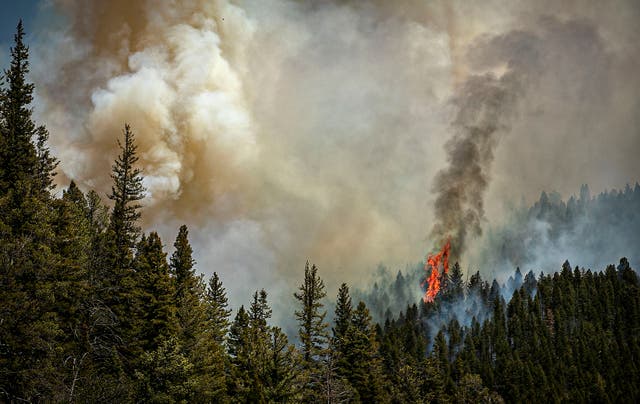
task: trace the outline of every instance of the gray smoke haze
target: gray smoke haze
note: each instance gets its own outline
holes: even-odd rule
[[[447,153],[448,167],[438,172],[434,182],[434,190],[437,196],[434,204],[435,220],[431,235],[440,245],[444,244],[446,238],[451,235],[453,259],[458,258],[465,248],[468,236],[480,236],[484,216],[484,195],[489,182],[491,164],[494,157],[494,150],[498,142],[497,136],[500,131],[508,131],[508,124],[506,120],[510,117],[520,91],[521,80],[519,71],[510,70],[498,78],[492,73],[471,76],[462,86],[459,93],[454,100],[454,105],[459,109],[453,124],[453,137],[444,145]]]
[[[504,201],[537,197],[542,189],[572,190],[589,181],[595,191],[633,181],[640,171],[639,147],[638,6],[635,1],[619,2],[615,8],[595,2],[417,1],[182,0],[169,2],[56,0],[52,7],[59,17],[35,36],[33,70],[37,91],[36,114],[50,130],[55,153],[62,159],[60,176],[106,194],[116,142],[124,122],[129,122],[137,135],[149,195],[144,218],[148,227],[159,229],[170,246],[180,223],[188,223],[201,272],[218,272],[228,288],[233,305],[247,301],[253,290],[264,287],[285,313],[307,258],[318,265],[332,296],[341,281],[357,284],[382,260],[393,269],[418,260],[445,234],[453,234],[458,255],[480,243],[476,237],[485,222],[500,221]]]
[[[468,58],[470,69],[491,72],[470,75],[454,97],[454,104],[458,111],[452,125],[453,137],[445,144],[448,166],[436,175],[433,188],[437,195],[434,207],[436,219],[431,235],[440,245],[449,234],[452,238],[453,257],[458,257],[465,251],[469,236],[479,236],[482,232],[482,225],[485,220],[484,199],[490,183],[495,152],[501,138],[510,136],[513,115],[518,113],[520,100],[535,101],[538,110],[535,119],[528,108],[519,118],[517,133],[544,139],[544,134],[530,132],[531,127],[539,127],[543,132],[559,109],[567,119],[566,112],[579,103],[581,109],[601,108],[609,102],[611,56],[607,51],[597,27],[592,23],[585,20],[562,21],[554,17],[540,17],[530,31],[517,30],[492,36],[482,35],[470,48]],[[548,98],[550,94],[557,96],[558,91],[568,105],[546,112],[558,101]],[[569,150],[565,150],[564,159],[580,158]],[[566,133],[559,135],[566,141],[572,130],[565,126]],[[536,167],[538,155],[529,156]],[[525,146],[529,141],[519,139],[518,144]],[[557,167],[561,162],[548,162]],[[584,105],[588,99],[593,105]],[[584,143],[576,138],[575,143]],[[552,146],[551,142],[543,144]]]
[[[624,118],[638,112],[637,90],[625,87],[640,85],[638,71],[629,70],[627,76],[620,76],[630,65],[638,63],[638,47],[624,41],[610,42],[611,34],[607,29],[587,19],[560,20],[542,16],[533,30],[540,40],[530,54],[535,55],[541,68],[534,84],[529,86],[520,106],[520,116],[514,120],[511,130],[518,137],[505,136],[496,150],[495,179],[490,186],[488,203],[494,209],[490,222],[492,234],[477,240],[468,257],[470,264],[494,275],[511,272],[516,265],[525,270],[551,272],[559,269],[562,262],[568,259],[574,264],[599,270],[623,256],[634,257],[637,239],[621,237],[615,221],[600,221],[597,227],[590,218],[581,218],[570,226],[555,229],[554,238],[547,233],[549,226],[544,220],[514,221],[513,216],[522,215],[522,206],[533,205],[536,195],[520,201],[521,196],[536,192],[557,190],[566,195],[574,194],[580,185],[572,181],[582,178],[598,192],[636,182],[638,174],[628,169],[628,159],[640,150],[637,121]],[[495,240],[507,233],[512,234],[523,232],[528,233],[527,254],[513,260],[502,260],[504,252],[495,249],[496,245],[510,244],[508,235],[501,244]],[[584,229],[601,234],[610,234],[606,243],[591,242],[595,237]],[[501,203],[495,200],[501,194]],[[498,236],[502,231],[513,228]]]
[[[591,197],[586,184],[582,187],[579,196],[572,195],[564,200],[558,192],[543,193],[538,201],[531,207],[521,206],[513,207],[507,214],[508,219],[503,224],[488,226],[488,231],[479,254],[475,257],[480,267],[491,270],[493,276],[511,271],[518,266],[525,272],[532,270],[537,275],[542,271],[546,273],[560,270],[562,263],[567,259],[572,265],[601,272],[610,264],[616,265],[621,257],[626,257],[635,269],[640,261],[640,184],[634,187],[626,186],[624,190],[613,190]]]

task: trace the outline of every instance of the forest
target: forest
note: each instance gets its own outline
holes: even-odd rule
[[[298,324],[297,336],[289,336],[272,323],[268,292],[260,288],[239,308],[230,308],[223,281],[215,271],[208,280],[198,273],[186,226],[179,227],[170,256],[157,232],[142,232],[140,221],[145,193],[137,152],[135,129],[125,124],[118,142],[120,152],[111,170],[112,188],[105,201],[96,191],[83,192],[72,180],[60,194],[54,193],[54,178],[58,161],[47,145],[48,131],[33,120],[32,107],[34,85],[28,81],[29,59],[23,28],[19,23],[0,94],[0,400],[6,402],[239,402],[414,403],[431,402],[488,403],[511,402],[637,402],[640,398],[640,284],[626,257],[598,272],[565,264],[556,273],[523,275],[518,268],[506,284],[483,279],[478,271],[465,281],[458,263],[443,278],[441,292],[433,302],[409,302],[399,314],[379,309],[388,304],[390,291],[379,288],[370,293],[388,300],[354,299],[347,284],[342,284],[336,297],[327,296],[321,270],[311,263],[300,263],[299,289],[291,291],[298,304],[289,315]],[[637,189],[616,194],[615,203],[623,209],[636,209],[640,193]],[[541,201],[531,212],[540,216],[557,214],[551,203]],[[421,280],[399,274],[397,294],[407,285],[418,288]],[[327,313],[327,299],[335,300],[335,312]],[[564,212],[574,212],[582,206],[574,201]],[[373,314],[366,302],[382,313]]]

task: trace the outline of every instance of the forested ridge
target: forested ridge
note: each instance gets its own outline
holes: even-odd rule
[[[620,190],[612,189],[592,197],[587,184],[582,185],[577,196],[570,196],[565,202],[557,192],[542,192],[538,201],[532,207],[522,206],[513,209],[506,223],[489,230],[484,254],[480,257],[478,264],[481,268],[511,269],[517,266],[531,268],[543,268],[554,267],[565,259],[578,260],[585,265],[594,265],[604,268],[611,257],[626,256],[632,262],[638,262],[640,246],[640,184],[636,183],[633,187],[627,184],[625,188]]]
[[[515,273],[506,286],[483,280],[478,272],[465,281],[457,263],[443,279],[442,290],[433,303],[418,302],[376,324],[365,302],[353,300],[348,285],[342,284],[335,299],[335,313],[326,313],[327,292],[318,267],[301,262],[299,287],[291,292],[297,304],[289,316],[299,325],[295,344],[272,322],[268,291],[257,289],[244,307],[230,308],[223,281],[215,271],[209,280],[198,274],[186,226],[179,227],[170,256],[157,232],[144,233],[139,226],[144,197],[143,174],[137,166],[136,130],[125,124],[118,142],[120,152],[111,170],[112,187],[105,200],[95,191],[84,192],[73,182],[54,197],[54,176],[58,162],[47,147],[48,131],[34,122],[31,109],[34,87],[26,79],[29,67],[22,23],[18,27],[0,94],[0,401],[11,402],[384,402],[407,403],[434,402],[637,402],[640,398],[640,292],[637,275],[624,258],[600,272],[565,265],[554,274]],[[419,280],[406,276],[400,283],[419,287]]]

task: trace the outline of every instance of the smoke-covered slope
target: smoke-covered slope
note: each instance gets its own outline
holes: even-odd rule
[[[552,273],[560,269],[560,263],[567,261],[582,268],[597,270],[603,268],[622,257],[627,257],[632,266],[640,260],[640,185],[636,184],[634,188],[627,186],[622,190],[610,190],[592,198],[587,185],[582,185],[579,197],[571,196],[565,203],[557,192],[542,192],[540,199],[532,206],[514,208],[510,213],[510,218],[502,225],[490,227],[477,253],[470,255],[470,263],[460,262],[465,282],[471,281],[477,272],[487,279],[496,279],[503,296],[508,299],[526,275],[537,277],[541,272]],[[419,301],[424,291],[420,285],[430,273],[424,271],[424,262],[395,272],[381,264],[373,274],[368,288],[360,288],[356,295],[370,306],[373,314],[380,322]]]
[[[394,387],[402,386],[397,392],[400,402],[467,400],[471,402],[561,402],[636,402],[640,394],[637,381],[640,376],[636,365],[640,359],[640,340],[637,335],[640,324],[640,289],[636,272],[630,268],[627,259],[622,259],[617,267],[611,265],[603,272],[573,269],[566,262],[560,272],[529,279],[506,300],[497,293],[498,287],[470,286],[466,292],[471,295],[478,293],[479,303],[489,314],[487,319],[453,317],[434,328],[432,319],[441,315],[445,303],[453,291],[438,297],[434,303],[410,307],[398,317],[387,321],[380,331],[382,341],[381,354]]]
[[[533,270],[537,273],[543,271],[547,273],[556,270],[558,263],[567,260],[582,267],[596,269],[604,267],[618,258],[624,256],[634,265],[640,261],[640,185],[636,184],[633,189],[628,185],[622,190],[607,191],[591,198],[587,184],[582,186],[579,197],[571,196],[565,201],[555,192],[549,193],[543,192],[537,202],[531,208],[519,207],[511,211],[511,218],[501,225],[490,229],[476,261],[472,264],[482,270],[496,274],[519,267],[525,271]]]

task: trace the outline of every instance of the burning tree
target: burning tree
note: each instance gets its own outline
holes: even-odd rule
[[[448,239],[441,251],[436,255],[429,254],[424,268],[427,272],[431,271],[429,277],[423,281],[421,285],[423,288],[428,283],[427,289],[423,297],[423,301],[426,303],[433,302],[436,296],[440,290],[442,277],[443,275],[448,273],[449,269],[449,258],[451,246],[450,242]]]

